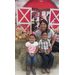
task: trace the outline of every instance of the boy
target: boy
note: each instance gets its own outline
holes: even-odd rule
[[[52,67],[54,59],[54,57],[50,51],[52,51],[52,47],[50,43],[50,40],[48,38],[48,33],[45,31],[44,30],[41,34],[41,38],[42,38],[39,42],[39,53],[43,60],[43,62],[41,66],[42,67],[41,72],[43,73],[48,72],[46,73],[50,73],[50,68]],[[48,60],[49,57],[49,62]]]

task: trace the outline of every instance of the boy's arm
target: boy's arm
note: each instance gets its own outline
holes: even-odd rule
[[[48,52],[52,51],[52,46],[48,48]]]
[[[48,51],[50,51],[50,47],[49,46]]]
[[[39,51],[43,52],[46,56],[48,53],[39,48]]]
[[[51,52],[52,50],[52,46],[48,49],[50,49]]]
[[[44,53],[44,52],[41,48],[40,50],[41,46],[41,42],[39,40],[39,49],[38,50]]]
[[[46,51],[43,51],[43,50],[39,48],[39,52],[40,51],[44,53]]]
[[[45,54],[47,54],[47,52],[46,52],[41,49],[41,41],[39,41],[39,49],[37,49]]]
[[[38,50],[44,53],[45,53],[41,48],[41,41],[39,41],[39,46]]]

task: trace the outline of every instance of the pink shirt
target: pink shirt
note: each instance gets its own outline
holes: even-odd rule
[[[26,45],[26,48],[27,46],[30,53],[34,53],[36,49],[36,46],[38,46],[38,42],[35,41],[32,45],[30,42],[28,42],[24,45]]]

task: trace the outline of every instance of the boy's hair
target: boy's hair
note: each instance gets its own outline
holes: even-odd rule
[[[48,35],[48,32],[46,31],[44,31],[40,34],[43,35],[43,33],[47,33]]]
[[[35,38],[37,37],[33,34],[30,34],[29,37],[32,36],[36,37]]]

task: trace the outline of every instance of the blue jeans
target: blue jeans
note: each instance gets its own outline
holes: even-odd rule
[[[41,67],[45,69],[47,68],[50,69],[52,67],[54,59],[54,57],[50,51],[49,55],[45,55],[44,53],[39,53],[43,60]],[[48,60],[49,57],[49,62]]]
[[[33,59],[33,65],[35,66],[37,62],[37,54],[36,54],[32,57],[27,53],[27,65],[30,66],[31,64],[31,58],[34,58]]]

